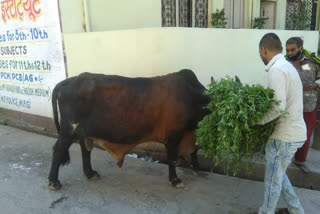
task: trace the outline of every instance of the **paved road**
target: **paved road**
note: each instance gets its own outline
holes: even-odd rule
[[[88,181],[83,175],[79,145],[75,144],[70,148],[71,164],[60,169],[60,178],[63,188],[57,192],[49,190],[47,186],[47,178],[51,161],[51,148],[55,142],[54,138],[39,135],[0,125],[0,213],[9,214],[72,214],[99,214],[103,213],[110,214],[213,214],[244,214],[258,209],[263,199],[263,183],[215,174],[202,172],[200,176],[195,176],[187,169],[177,169],[178,176],[185,181],[185,189],[176,189],[170,186],[168,180],[168,170],[166,165],[151,163],[137,159],[126,157],[124,165],[124,171],[120,172],[109,154],[97,149],[93,149],[92,160],[93,168],[99,172],[102,176],[101,180],[95,181]],[[320,191],[296,188],[298,194],[307,214],[316,214],[320,209]],[[284,202],[280,201],[279,206],[284,207]]]

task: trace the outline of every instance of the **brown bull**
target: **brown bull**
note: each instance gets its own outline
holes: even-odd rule
[[[59,135],[58,139],[53,148],[53,156],[51,170],[49,176],[49,187],[54,190],[61,188],[58,175],[60,165],[68,164],[70,160],[68,151],[72,143],[79,140],[81,147],[84,173],[89,179],[99,177],[98,173],[92,169],[90,157],[93,145],[97,145],[109,152],[116,161],[119,167],[123,165],[124,155],[140,143],[149,142],[158,142],[166,145],[169,169],[169,179],[174,186],[178,187],[183,186],[183,182],[177,177],[175,166],[179,149],[187,149],[191,154],[192,164],[198,168],[194,135],[197,124],[204,116],[206,112],[203,108],[210,100],[202,93],[206,90],[191,70],[182,70],[178,72],[151,78],[130,78],[118,76],[86,73],[62,81],[53,89],[52,100],[54,119]]]

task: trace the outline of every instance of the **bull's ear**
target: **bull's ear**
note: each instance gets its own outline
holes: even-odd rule
[[[215,81],[213,77],[211,75],[211,82],[214,82]]]
[[[242,83],[237,75],[236,77],[235,75],[235,81],[239,83],[241,86],[242,84]]]

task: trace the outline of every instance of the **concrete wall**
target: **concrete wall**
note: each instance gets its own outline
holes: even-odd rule
[[[229,75],[231,76],[238,75],[245,83],[260,83],[266,85],[266,73],[258,52],[258,44],[262,36],[271,31],[267,30],[225,29],[165,28],[150,28],[144,29],[87,33],[71,34],[65,34],[64,38],[66,50],[69,76],[73,76],[83,72],[90,72],[121,75],[133,77],[140,76],[152,76],[165,74],[177,71],[184,68],[188,68],[194,70],[200,81],[206,86],[209,84],[211,75],[216,79]],[[275,32],[279,35],[283,43],[290,37],[295,36],[304,36],[305,42],[305,48],[313,51],[317,50],[318,39],[319,35],[318,32],[302,31],[289,31],[279,30]]]
[[[267,82],[265,68],[259,56],[258,49],[258,44],[261,38],[268,30],[234,29],[220,29],[172,28],[148,28],[144,29],[138,29],[85,33],[64,33],[64,40],[66,51],[69,76],[74,76],[84,72],[90,72],[122,75],[132,77],[143,76],[147,77],[175,72],[181,69],[186,68],[192,69],[200,80],[206,87],[209,83],[212,75],[216,80],[230,74],[230,76],[238,75],[244,83],[260,83],[266,86]],[[51,118],[42,118],[36,115],[24,115],[18,112],[9,112],[4,109],[0,109],[0,123],[14,125],[22,127],[36,126],[40,132],[51,132],[55,130],[53,123]],[[275,31],[280,37],[283,43],[291,36],[304,36],[305,42],[305,48],[316,52],[319,34],[318,32],[302,31],[290,31],[278,30]]]

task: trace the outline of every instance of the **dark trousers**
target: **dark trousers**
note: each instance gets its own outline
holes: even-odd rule
[[[310,112],[304,112],[303,114],[307,129],[307,139],[302,147],[298,149],[296,153],[295,154],[295,161],[301,162],[305,162],[308,152],[310,143],[310,139],[316,123],[316,110],[317,112],[316,108],[314,111]]]

